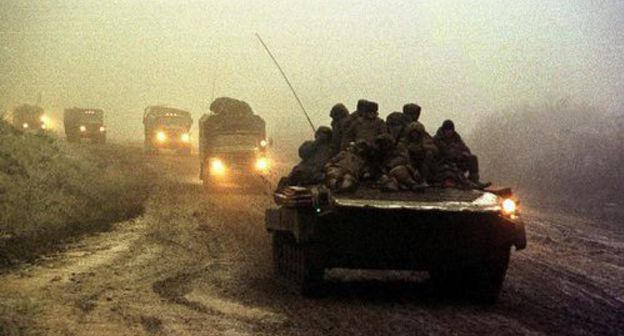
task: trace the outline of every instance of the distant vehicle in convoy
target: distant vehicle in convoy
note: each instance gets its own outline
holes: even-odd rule
[[[23,104],[15,108],[11,116],[12,125],[16,128],[31,132],[40,131],[48,129],[49,125],[49,120],[44,113],[44,109],[40,106],[27,104]]]
[[[163,106],[148,106],[144,111],[143,120],[145,135],[145,150],[148,152],[157,152],[161,149],[170,149],[182,154],[191,154],[191,139],[190,130],[193,121],[190,112],[175,108]]]
[[[331,268],[428,271],[435,288],[444,294],[468,294],[470,298],[485,302],[495,302],[503,283],[512,245],[517,250],[525,249],[526,241],[524,225],[519,215],[516,201],[509,188],[491,191],[432,188],[421,193],[407,192],[384,193],[376,189],[361,187],[353,193],[333,194],[322,186],[307,187],[287,187],[275,193],[277,207],[266,209],[266,228],[272,236],[273,262],[276,275],[293,280],[304,295],[315,295],[322,288],[324,272]]]
[[[211,105],[212,114],[204,114],[199,121],[199,143],[200,177],[206,187],[233,183],[240,185],[258,185],[269,171],[270,163],[267,154],[267,149],[271,142],[266,137],[266,129],[265,122],[260,116],[255,115],[247,103],[232,98],[222,97],[215,100]]]
[[[95,108],[81,108],[76,107],[64,110],[64,125],[66,137],[68,142],[76,143],[81,142],[82,139],[89,139],[94,143],[102,144],[106,142],[106,128],[104,125],[104,114],[103,110]]]

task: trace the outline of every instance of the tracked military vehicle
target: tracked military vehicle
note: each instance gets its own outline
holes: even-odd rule
[[[12,111],[11,118],[12,125],[16,128],[20,129],[27,132],[38,132],[46,130],[49,126],[47,123],[48,121],[44,113],[44,109],[36,105],[24,104],[17,107]]]
[[[162,106],[148,106],[144,111],[143,120],[145,135],[145,140],[144,145],[146,152],[154,153],[161,149],[170,149],[182,154],[191,154],[191,142],[190,129],[192,125],[192,120],[190,112],[174,108]]]
[[[517,250],[525,249],[526,243],[524,225],[516,208],[517,204],[509,189],[491,190],[487,191],[431,188],[422,193],[408,192],[385,192],[362,186],[355,193],[334,194],[322,186],[307,187],[286,187],[274,193],[277,206],[266,210],[266,228],[272,236],[273,261],[276,274],[294,281],[304,295],[316,295],[322,287],[324,271],[334,268],[390,270],[411,270],[428,271],[435,286],[441,293],[467,294],[478,301],[491,302],[496,300],[504,279],[512,246]]]
[[[266,138],[266,128],[264,120],[253,112],[250,106],[245,102],[226,97],[216,99],[210,106],[212,113],[203,115],[199,121],[199,144],[200,176],[206,188],[233,184],[247,186],[259,186],[263,184],[263,177],[268,173],[270,164],[267,154],[267,149],[271,141]]]
[[[103,118],[104,113],[102,109],[88,108],[76,108],[66,109],[64,111],[64,127],[67,141],[75,143],[79,142],[83,139],[89,139],[94,143],[104,144],[106,140],[106,130]]]

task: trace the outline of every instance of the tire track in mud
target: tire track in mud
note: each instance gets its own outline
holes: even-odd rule
[[[167,276],[152,283],[151,290],[168,303],[183,307],[201,315],[205,315],[217,320],[220,327],[226,330],[234,330],[238,333],[262,333],[266,325],[280,323],[279,318],[245,305],[241,305],[223,295],[223,290],[228,291],[226,281],[235,277],[231,272],[237,268],[233,266],[241,257],[240,253],[245,250],[231,247],[240,244],[240,236],[232,233],[249,217],[240,205],[253,203],[256,198],[267,199],[261,195],[254,195],[247,198],[241,195],[220,193],[208,194],[203,190],[202,186],[195,183],[180,185],[170,185],[171,190],[165,192],[165,200],[160,202],[174,205],[174,209],[180,210],[165,209],[163,214],[158,214],[158,218],[172,218],[179,224],[175,226],[165,223],[152,234],[158,243],[169,246],[165,259],[184,264],[184,267],[178,267],[176,272],[168,272]],[[188,214],[172,216],[171,211],[182,211]],[[233,214],[224,209],[237,209]],[[163,327],[168,328],[167,324],[163,322]]]

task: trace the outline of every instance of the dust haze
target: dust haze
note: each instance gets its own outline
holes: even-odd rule
[[[334,103],[343,102],[353,110],[356,100],[362,97],[380,102],[381,117],[412,101],[424,106],[422,119],[431,134],[445,118],[453,118],[465,134],[471,134],[474,149],[489,148],[482,142],[495,141],[482,126],[493,120],[515,120],[511,111],[521,112],[528,105],[540,111],[523,120],[522,132],[531,135],[531,126],[539,124],[548,107],[564,99],[571,106],[585,106],[590,110],[564,109],[559,116],[569,131],[578,127],[575,112],[596,114],[621,121],[624,86],[624,34],[624,4],[617,1],[574,1],[545,3],[541,1],[401,2],[320,1],[312,3],[304,1],[154,1],[45,1],[22,2],[0,1],[0,111],[7,111],[24,102],[35,102],[41,94],[41,105],[59,121],[63,108],[75,106],[103,107],[111,139],[142,140],[141,114],[146,105],[165,104],[190,110],[195,120],[208,111],[209,100],[218,96],[231,96],[248,101],[257,113],[264,117],[277,148],[293,149],[312,134],[285,83],[253,34],[260,33],[284,67],[316,125],[329,124],[328,111]],[[582,128],[604,136],[603,141],[615,140],[610,131],[599,129],[606,123],[584,118]],[[534,137],[528,136],[513,150],[533,153]],[[499,177],[486,159],[484,176]],[[547,143],[558,125],[552,124],[553,129],[539,136]]]

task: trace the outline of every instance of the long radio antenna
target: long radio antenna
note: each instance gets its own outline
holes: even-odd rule
[[[306,110],[288,78],[276,59],[258,33],[255,33],[256,36],[278,69],[289,87],[295,98],[298,104],[305,116],[314,133],[316,130],[316,128],[312,122]]]

